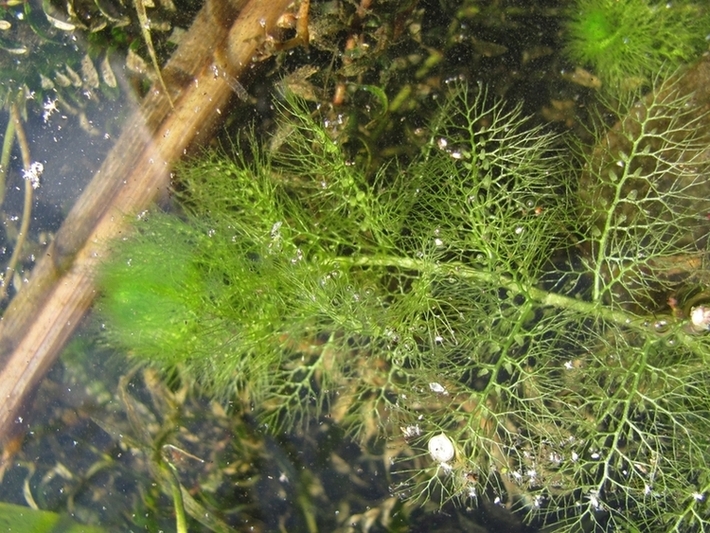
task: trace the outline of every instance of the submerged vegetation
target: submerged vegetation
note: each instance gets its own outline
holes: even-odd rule
[[[85,127],[90,125],[91,105],[95,106],[103,99],[114,99],[118,96],[120,81],[127,74],[156,77],[141,55],[154,57],[156,53],[145,31],[164,32],[172,28],[176,7],[171,0],[161,1],[153,20],[147,20],[142,0],[126,4],[119,2],[94,3],[78,0],[62,5],[50,2],[37,3],[20,0],[9,0],[0,6],[0,108],[6,109],[18,104],[26,117],[28,109],[44,116],[45,124],[51,113],[46,107],[46,101],[59,102],[63,112],[80,117]]]
[[[567,44],[566,55],[583,67],[591,67],[596,75],[600,78],[607,93],[618,96],[648,85],[653,77],[664,71],[669,72],[692,61],[707,49],[707,38],[710,31],[710,10],[705,2],[682,0],[671,2],[651,0],[574,0],[570,8],[566,23]]]
[[[34,425],[24,459],[0,465],[6,499],[74,515],[82,521],[158,530],[172,527],[224,531],[403,530],[425,512],[428,520],[505,508],[536,531],[702,531],[710,525],[708,462],[710,421],[708,247],[708,119],[689,89],[666,75],[707,49],[708,8],[698,1],[578,0],[563,10],[555,0],[528,3],[466,0],[459,2],[312,2],[309,49],[280,54],[268,74],[239,93],[256,115],[266,109],[268,76],[279,77],[279,91],[294,91],[279,105],[279,127],[269,141],[243,130],[231,149],[212,152],[175,170],[176,213],[150,212],[136,222],[136,234],[114,245],[115,254],[101,273],[102,348],[79,346],[63,356],[62,406],[46,399],[55,423]],[[117,95],[122,68],[150,77],[156,53],[140,51],[154,40],[161,56],[172,46],[164,30],[188,21],[165,0],[160,11],[145,13],[150,2],[53,4],[11,0],[0,6],[0,44],[4,49],[0,99],[19,116],[8,127],[37,112],[45,130],[63,113],[89,117],[90,108]],[[579,135],[590,145],[579,149],[538,122],[541,116],[574,131],[586,111],[585,91],[561,78],[560,37],[567,38],[567,58],[601,76],[611,110],[597,130]],[[114,348],[147,367],[142,373],[97,365]],[[629,109],[617,101],[649,89],[647,98]],[[7,170],[14,134],[7,129],[2,167]],[[445,76],[472,77],[490,86],[443,81]],[[28,199],[41,167],[25,181]],[[438,101],[441,109],[429,123],[425,117]],[[74,42],[81,32],[86,49]]]
[[[407,501],[474,504],[482,498],[512,508],[536,527],[551,523],[570,531],[604,528],[633,531],[696,530],[710,526],[710,443],[709,308],[705,307],[703,269],[708,225],[707,132],[673,83],[659,83],[654,96],[620,125],[617,142],[601,140],[586,158],[582,177],[576,175],[565,140],[530,123],[520,111],[490,97],[483,88],[453,83],[416,159],[390,162],[371,172],[330,136],[322,118],[293,96],[281,106],[281,145],[262,149],[253,135],[238,142],[234,154],[214,153],[179,170],[181,215],[153,212],[137,224],[137,236],[116,244],[115,257],[100,276],[104,294],[99,305],[109,339],[141,361],[194,384],[209,395],[253,405],[263,426],[276,433],[307,426],[328,415],[363,443],[384,439],[391,453],[391,491]]]

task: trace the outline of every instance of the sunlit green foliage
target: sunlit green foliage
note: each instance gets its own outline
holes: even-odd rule
[[[265,424],[275,431],[293,428],[328,414],[363,440],[379,434],[394,450],[392,491],[412,501],[467,502],[486,497],[519,510],[531,524],[565,523],[571,532],[595,524],[631,531],[707,528],[710,524],[708,464],[710,444],[709,338],[689,333],[685,318],[669,314],[661,323],[654,313],[684,285],[659,266],[698,257],[705,245],[705,166],[698,150],[707,134],[683,113],[685,99],[671,91],[636,114],[622,136],[627,144],[604,144],[588,158],[580,194],[564,143],[499,102],[492,104],[485,91],[456,86],[429,129],[429,140],[416,160],[407,165],[393,162],[369,176],[354,164],[303,103],[291,99],[282,111],[285,143],[272,153],[253,148],[254,138],[238,144],[236,160],[217,153],[181,170],[183,217],[156,213],[138,224],[138,237],[116,245],[116,259],[104,269],[101,308],[109,338],[144,362],[172,369],[217,397],[249,399]],[[444,433],[456,450],[452,460],[437,464],[427,451],[429,439]]]
[[[583,67],[591,68],[602,81],[608,94],[619,95],[650,83],[651,79],[663,71],[667,72],[694,60],[707,49],[707,36],[710,25],[710,12],[706,3],[689,0],[669,2],[653,0],[575,0],[570,6],[566,23],[566,52],[569,58]]]

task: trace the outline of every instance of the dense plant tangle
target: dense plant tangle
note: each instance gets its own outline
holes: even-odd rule
[[[699,147],[707,138],[694,121],[683,121],[684,99],[671,91],[637,112],[623,130],[623,144],[603,143],[587,160],[581,194],[564,144],[500,102],[491,103],[484,90],[455,86],[433,125],[420,157],[407,166],[392,163],[371,176],[358,169],[302,102],[290,99],[282,110],[286,142],[276,151],[253,150],[231,159],[217,153],[181,171],[183,217],[156,213],[138,224],[138,237],[116,245],[116,259],[104,269],[102,311],[110,338],[150,364],[173,369],[214,395],[254,402],[264,423],[276,431],[306,424],[326,412],[362,439],[383,435],[396,452],[391,489],[408,500],[473,502],[484,497],[519,510],[531,524],[565,524],[570,531],[599,526],[634,531],[706,528],[710,525],[708,337],[691,333],[679,311],[657,318],[666,298],[684,293],[680,266],[700,257],[705,246],[706,170]]]
[[[664,71],[673,70],[694,60],[708,48],[706,38],[710,24],[710,11],[705,3],[688,0],[665,2],[653,0],[575,0],[571,5],[565,22],[567,43],[565,49],[567,56],[581,66],[590,67],[601,80],[607,94],[620,95],[649,84],[653,77]]]

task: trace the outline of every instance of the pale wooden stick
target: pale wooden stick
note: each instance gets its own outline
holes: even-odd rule
[[[0,441],[6,442],[17,431],[26,427],[27,400],[90,305],[95,295],[93,276],[96,266],[108,256],[111,240],[129,230],[128,217],[148,207],[155,197],[168,188],[171,165],[184,154],[188,147],[214,129],[232,94],[227,76],[237,79],[250,66],[261,44],[291,0],[249,0],[234,20],[233,8],[208,3],[200,13],[163,73],[176,107],[171,111],[168,96],[154,88],[139,112],[133,115],[116,145],[84,193],[78,200],[51,244],[35,267],[29,284],[17,295],[0,322]]]

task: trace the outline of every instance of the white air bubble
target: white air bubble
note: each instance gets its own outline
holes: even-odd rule
[[[429,387],[432,392],[439,394],[447,394],[447,392],[446,388],[442,385],[436,382],[431,382],[430,384],[429,382]]]

